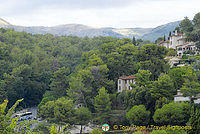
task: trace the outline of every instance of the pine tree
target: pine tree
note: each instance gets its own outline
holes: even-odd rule
[[[94,98],[94,102],[95,110],[97,114],[97,118],[95,118],[99,121],[97,122],[104,123],[105,123],[109,121],[109,116],[110,116],[109,114],[111,110],[111,103],[109,95],[104,87],[100,88],[102,89],[99,89],[98,95]]]
[[[133,35],[132,44],[137,45],[135,37]]]

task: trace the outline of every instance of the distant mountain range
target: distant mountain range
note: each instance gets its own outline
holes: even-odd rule
[[[173,22],[162,25],[155,28],[114,28],[110,27],[100,28],[96,28],[80,24],[72,24],[60,25],[51,27],[37,26],[25,27],[27,26],[20,26],[12,25],[6,21],[0,18],[0,27],[9,28],[13,28],[17,31],[23,31],[31,33],[47,34],[48,33],[56,35],[73,35],[81,37],[88,36],[88,37],[101,36],[109,36],[122,38],[127,37],[127,38],[131,38],[134,36],[137,38],[142,38],[140,39],[154,41],[159,37],[166,35],[166,37],[168,36],[170,31],[172,32],[180,23],[180,21]]]

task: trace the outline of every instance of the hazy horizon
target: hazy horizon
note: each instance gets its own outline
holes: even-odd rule
[[[87,0],[83,1],[79,0],[45,0],[41,1],[37,0],[33,1],[23,0],[8,0],[6,1],[1,1],[0,10],[0,18],[1,18],[14,25],[27,26],[54,26],[68,24],[81,24],[97,28],[105,27],[122,28],[153,28],[168,23],[182,20],[187,15],[191,20],[194,15],[200,11],[199,9],[200,1],[196,0],[189,0],[191,1],[183,0],[125,0],[100,0],[102,1]]]
[[[1,19],[2,19],[8,23],[10,23],[12,25],[16,26],[31,27],[53,27],[65,25],[82,25],[87,26],[93,28],[98,28],[96,29],[101,28],[117,28],[115,27],[106,26],[102,27],[97,27],[84,24],[76,23],[61,24],[49,26],[40,25],[36,26],[34,25],[30,26],[22,25],[18,25],[12,24],[3,18],[0,18]],[[153,27],[119,27],[116,29],[121,29],[119,28],[126,29],[132,28],[137,29],[137,28],[140,29],[140,28],[147,29],[156,28],[156,27],[164,25],[170,23],[174,23],[172,22],[166,22],[166,23]],[[176,22],[178,21],[173,21]],[[180,19],[179,21],[181,21]]]

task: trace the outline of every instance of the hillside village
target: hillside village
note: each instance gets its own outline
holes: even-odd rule
[[[0,134],[43,134],[74,133],[104,134],[108,133],[159,134],[200,134],[200,50],[200,13],[197,13],[191,21],[186,17],[180,24],[173,34],[169,36],[169,40],[153,43],[141,39],[119,38],[108,36],[90,37],[81,37],[69,35],[37,34],[15,31],[16,29],[0,28],[0,103]]]
[[[176,63],[179,67],[180,65],[181,64],[179,62],[182,58],[183,55],[193,56],[194,55],[200,55],[200,52],[198,48],[196,47],[195,42],[189,41],[189,37],[187,36],[183,33],[179,33],[177,32],[179,31],[175,30],[174,34],[170,36],[169,35],[169,40],[160,42],[156,45],[163,46],[169,49],[171,48],[175,50],[176,50],[177,54],[174,56],[165,58],[170,61],[169,62],[171,69]],[[131,75],[132,76],[127,76],[119,77],[118,82],[118,92],[121,92],[125,90],[132,90],[132,84],[136,84],[135,76]],[[184,97],[180,90],[177,90],[177,95],[174,96],[174,102],[179,103],[193,100],[195,104],[196,103],[200,103],[200,92],[197,96],[193,96],[191,99],[189,96]],[[182,64],[181,66],[185,66],[185,64]]]

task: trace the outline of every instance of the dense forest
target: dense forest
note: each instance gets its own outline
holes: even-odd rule
[[[116,124],[130,125],[132,124],[139,125],[178,125],[182,126],[189,125],[194,128],[187,133],[200,132],[198,120],[200,120],[199,115],[199,111],[196,105],[189,103],[173,103],[174,96],[179,89],[186,96],[196,96],[200,91],[200,55],[190,56],[184,55],[182,61],[188,64],[187,66],[170,68],[168,61],[164,57],[177,55],[175,51],[152,43],[146,44],[146,41],[125,38],[101,37],[88,38],[88,37],[81,38],[74,36],[56,36],[49,34],[33,34],[22,32],[17,32],[12,29],[6,29],[0,28],[0,88],[1,108],[6,108],[5,103],[9,109],[17,100],[24,99],[19,104],[17,109],[38,106],[38,116],[46,120],[51,124],[63,125],[67,123],[71,125],[85,125],[91,123],[100,125],[106,123],[112,126]],[[200,29],[200,13],[197,13],[191,22],[187,17],[180,23],[179,32],[187,33],[191,40],[195,41],[198,47],[200,39],[199,33]],[[117,79],[121,76],[127,76],[133,74],[136,78],[136,84],[132,85],[133,90],[117,93]],[[41,123],[34,131],[40,133],[48,133],[48,129],[41,129]],[[3,128],[7,126],[5,124],[0,127],[0,132],[4,133]],[[4,116],[1,116],[1,124]],[[76,107],[81,104],[81,108]]]

